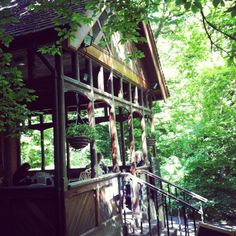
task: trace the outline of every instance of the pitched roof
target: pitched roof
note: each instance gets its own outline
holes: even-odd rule
[[[30,3],[31,5],[32,0],[15,0],[8,6],[1,10],[2,12],[1,14],[5,12],[7,12],[4,14],[9,14],[16,17],[16,18],[20,21],[15,24],[9,24],[6,26],[4,28],[15,37],[24,35],[41,31],[47,29],[52,28],[53,26],[53,20],[57,15],[55,11],[54,10],[46,11],[32,11],[29,9]],[[79,5],[80,6],[72,6],[73,10],[80,12],[84,11],[84,1],[81,1]]]

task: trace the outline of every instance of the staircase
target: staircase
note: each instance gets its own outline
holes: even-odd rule
[[[122,173],[120,180],[121,203],[123,226],[123,235],[139,235],[162,236],[187,235],[191,236],[197,235],[197,226],[199,221],[204,221],[203,204],[207,202],[207,200],[201,196],[169,182],[156,175],[145,170],[138,170],[138,177],[132,175],[128,173]],[[137,198],[138,200],[138,205],[132,201]]]

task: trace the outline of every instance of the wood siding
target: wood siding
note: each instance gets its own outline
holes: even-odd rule
[[[12,189],[0,189],[0,221],[1,235],[6,236],[15,236],[13,235],[22,236],[56,236],[56,219],[56,205],[53,199],[52,189],[34,189],[30,188],[26,189],[18,188]]]
[[[84,184],[81,181],[82,187],[78,181],[78,187],[74,187],[69,190],[65,193],[66,220],[67,234],[69,236],[77,236],[82,234],[94,228],[99,227],[103,223],[109,220],[113,217],[119,215],[119,197],[118,190],[117,177],[101,180],[101,178],[87,180],[83,181],[88,183]]]

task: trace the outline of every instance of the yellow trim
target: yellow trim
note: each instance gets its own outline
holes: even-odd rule
[[[144,78],[138,75],[132,70],[122,62],[107,54],[106,52],[94,45],[90,46],[85,49],[83,49],[83,53],[89,56],[90,57],[92,57],[100,62],[104,65],[112,69],[119,74],[120,74],[126,77],[132,82],[142,87],[147,88],[148,88],[148,85]]]

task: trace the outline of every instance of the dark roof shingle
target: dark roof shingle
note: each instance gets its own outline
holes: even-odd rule
[[[52,28],[54,24],[53,19],[58,16],[57,15],[55,11],[53,9],[49,11],[33,11],[29,9],[30,3],[33,1],[29,0],[17,0],[11,3],[13,4],[8,8],[2,11],[8,11],[8,13],[17,18],[19,22],[15,24],[10,24],[3,26],[5,29],[15,37],[37,32],[47,29]],[[81,1],[79,5],[80,6],[72,6],[72,9],[76,12],[83,12],[84,10],[84,1]]]

